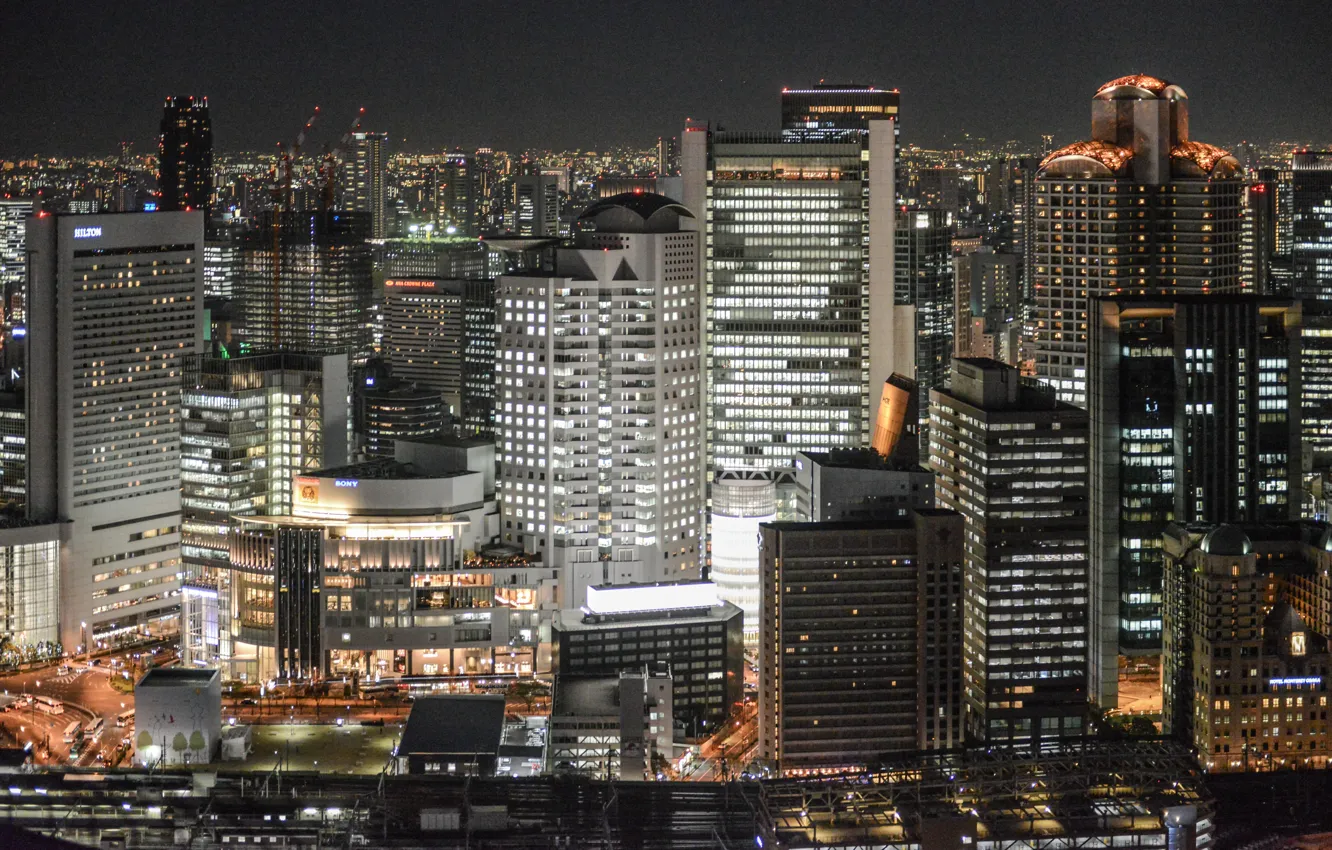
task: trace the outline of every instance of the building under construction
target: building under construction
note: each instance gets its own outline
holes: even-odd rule
[[[256,227],[243,238],[240,262],[241,287],[239,295],[243,318],[242,336],[255,350],[326,351],[333,348],[346,351],[355,363],[363,363],[372,350],[372,316],[375,301],[372,248],[366,241],[370,235],[369,213],[327,210],[267,212],[260,215]]]

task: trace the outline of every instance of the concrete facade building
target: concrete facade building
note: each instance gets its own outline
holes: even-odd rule
[[[1085,408],[1087,401],[1089,299],[1115,293],[1150,295],[1237,293],[1241,291],[1240,248],[1243,186],[1238,161],[1225,150],[1189,138],[1188,97],[1180,87],[1147,75],[1130,75],[1103,84],[1092,99],[1092,138],[1055,150],[1043,159],[1036,177],[1032,274],[1035,304],[1033,321],[1037,376],[1055,388],[1061,399]]]
[[[698,578],[703,550],[703,401],[701,296],[696,255],[698,234],[693,213],[661,195],[635,194],[601,200],[583,213],[577,247],[559,251],[554,272],[503,276],[497,281],[496,440],[500,455],[503,542],[538,554],[560,573],[560,607],[579,607],[587,585]]]
[[[950,389],[932,391],[930,418],[930,463],[935,472],[937,504],[962,514],[966,529],[964,673],[966,730],[969,737],[1002,745],[1039,747],[1053,738],[1082,735],[1086,716],[1088,653],[1088,425],[1086,412],[1056,399],[1052,390],[1020,377],[1017,369],[995,361],[956,358]]]
[[[759,755],[785,775],[873,767],[887,752],[958,747],[962,744],[963,519],[954,512],[930,509],[913,513],[910,519],[880,522],[768,523],[762,527],[762,612],[759,696]]]
[[[635,781],[656,779],[655,764],[671,761],[674,753],[673,736],[672,677],[669,665],[655,664],[621,672],[617,677],[591,677],[563,676],[555,683],[547,752],[547,772],[558,775],[577,775]]]
[[[557,176],[542,174],[524,174],[514,178],[512,207],[513,221],[512,230],[516,235],[530,237],[554,237],[560,234],[560,200]]]
[[[217,669],[177,668],[151,668],[135,685],[135,758],[142,766],[157,766],[210,763],[218,757],[222,732],[221,705],[221,677]]]
[[[203,329],[203,212],[36,217],[28,222],[30,319],[27,336],[28,386],[44,388],[28,395],[28,516],[37,521],[69,521],[68,542],[62,554],[60,586],[60,638],[68,651],[176,631],[181,577],[181,391],[186,359],[201,349]]]
[[[930,389],[946,386],[954,345],[954,270],[952,264],[952,215],[940,209],[905,208],[896,215],[895,244],[893,256],[894,280],[894,309],[912,311],[914,322],[909,363],[894,362],[892,369],[915,380],[920,398],[919,411],[925,416]]]
[[[955,294],[953,318],[954,332],[954,352],[956,356],[992,359],[1020,368],[1023,319],[1026,303],[1022,295],[1021,256],[1009,253],[998,253],[983,245],[979,250],[954,258]]]

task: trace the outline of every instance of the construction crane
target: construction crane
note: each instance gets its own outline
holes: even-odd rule
[[[279,155],[274,167],[273,184],[272,242],[273,254],[272,268],[273,310],[273,348],[281,348],[281,266],[282,250],[281,239],[284,214],[294,208],[293,171],[308,132],[321,113],[317,105],[311,116],[300,130],[293,145],[289,147],[284,143],[278,142]]]
[[[354,133],[360,129],[366,109],[360,108],[352,125],[343,135],[335,147],[331,150],[326,150],[318,172],[318,184],[320,188],[320,207],[321,211],[333,208],[337,172],[341,163],[341,157]]]

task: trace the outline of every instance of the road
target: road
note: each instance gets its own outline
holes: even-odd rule
[[[116,715],[134,706],[133,695],[114,690],[108,680],[111,675],[124,676],[134,663],[134,653],[96,658],[97,664],[78,661],[0,677],[0,687],[6,695],[39,694],[56,698],[73,705],[62,715],[44,715],[33,706],[0,713],[0,722],[21,743],[33,743],[34,747],[45,741],[50,749],[49,758],[40,759],[41,763],[68,764],[70,745],[63,741],[63,730],[74,720],[86,723],[93,717],[103,717],[104,729],[95,745],[86,745],[77,763],[84,765],[95,764],[100,751],[108,758],[125,737],[132,737],[132,728],[116,727]],[[86,713],[78,711],[74,706],[86,709]]]
[[[738,716],[729,719],[726,727],[704,741],[700,745],[698,757],[683,778],[692,781],[721,781],[745,769],[756,755],[758,718],[756,702],[746,701]]]

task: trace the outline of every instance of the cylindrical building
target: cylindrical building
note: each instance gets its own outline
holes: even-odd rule
[[[710,576],[717,586],[719,597],[742,608],[746,649],[755,649],[760,627],[759,592],[759,524],[776,520],[776,487],[774,481],[755,473],[722,473],[713,484],[711,524],[712,536],[712,568]]]

